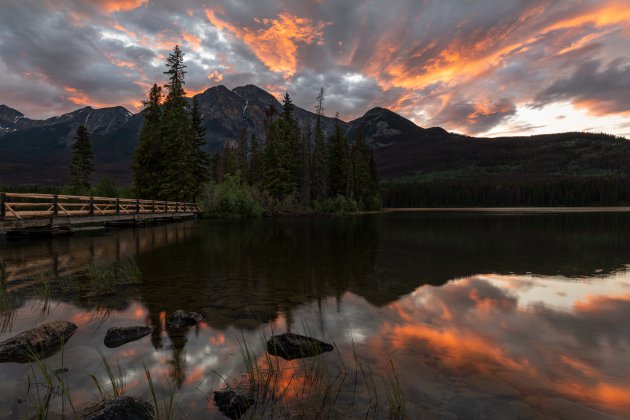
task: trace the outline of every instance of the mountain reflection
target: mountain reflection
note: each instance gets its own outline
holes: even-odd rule
[[[252,329],[284,312],[290,319],[293,308],[305,303],[340,296],[349,291],[364,297],[374,305],[384,306],[424,284],[440,285],[454,279],[481,273],[545,275],[572,278],[604,276],[624,269],[630,261],[630,216],[625,214],[570,214],[521,216],[430,214],[391,214],[383,216],[323,219],[293,219],[250,221],[218,221],[161,225],[139,229],[123,229],[46,241],[23,241],[0,243],[0,257],[7,266],[9,287],[21,302],[28,297],[33,278],[44,272],[63,277],[75,275],[92,258],[101,261],[115,261],[134,256],[143,274],[144,284],[125,291],[125,296],[83,299],[56,294],[52,298],[70,301],[88,309],[122,309],[134,299],[140,299],[147,307],[154,324],[159,313],[183,309],[200,311],[213,327],[225,328],[231,325]]]

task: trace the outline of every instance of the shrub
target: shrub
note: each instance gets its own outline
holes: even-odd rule
[[[206,185],[201,204],[206,214],[215,215],[226,215],[248,217],[261,217],[265,212],[264,208],[254,198],[254,194],[252,188],[241,183],[240,176],[238,175],[227,175],[221,183],[216,183],[212,182]]]
[[[337,214],[347,214],[357,212],[359,209],[357,204],[355,200],[351,199],[339,195],[333,198],[328,198],[320,202],[313,203],[314,208],[317,212]]]

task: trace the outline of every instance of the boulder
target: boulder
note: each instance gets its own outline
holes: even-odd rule
[[[214,391],[214,400],[218,408],[224,415],[233,420],[239,419],[254,403],[254,399],[233,390],[225,390],[221,391]]]
[[[82,416],[83,420],[150,420],[154,418],[155,411],[153,405],[139,397],[131,396],[120,396],[113,399],[103,401],[84,410]]]
[[[195,325],[203,319],[202,315],[198,313],[194,312],[186,312],[182,310],[177,310],[168,317],[167,322],[169,327],[174,328],[180,328],[184,326],[191,326]]]
[[[287,360],[291,360],[299,358],[310,357],[334,350],[332,345],[313,338],[291,333],[284,333],[284,334],[272,336],[267,342],[267,352],[272,355],[281,357]]]
[[[152,329],[151,327],[143,326],[135,326],[131,327],[113,327],[108,329],[105,336],[104,341],[105,346],[109,348],[115,348],[130,342],[138,340],[141,338],[146,336],[151,333]]]
[[[23,332],[16,336],[0,342],[0,363],[11,362],[24,363],[32,361],[35,359],[42,359],[51,356],[61,349],[62,345],[73,335],[77,328],[75,324],[64,321],[54,321],[41,324],[30,330]]]

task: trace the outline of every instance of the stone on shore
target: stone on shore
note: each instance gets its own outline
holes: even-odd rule
[[[120,396],[113,399],[103,401],[84,410],[82,416],[83,420],[150,420],[154,418],[155,411],[153,405],[139,397],[131,396]]]
[[[284,334],[272,336],[267,342],[267,352],[272,355],[281,357],[287,360],[291,360],[295,359],[315,356],[327,352],[331,351],[335,348],[330,344],[321,341],[314,338],[291,333],[284,333]]]
[[[233,390],[225,390],[221,391],[214,391],[214,400],[218,408],[224,415],[233,420],[239,419],[255,402],[253,399]]]
[[[194,312],[186,312],[182,310],[177,310],[168,317],[167,322],[169,327],[174,328],[180,328],[184,326],[193,326],[200,322],[203,318],[201,314]]]
[[[74,333],[78,327],[75,324],[64,321],[53,321],[38,325],[34,328],[21,333],[16,336],[0,342],[0,363],[12,362],[23,363],[29,362],[35,359],[42,359],[51,356],[61,349],[61,348]]]
[[[143,326],[135,326],[131,327],[113,327],[108,329],[105,336],[104,341],[105,346],[109,348],[114,348],[119,347],[130,342],[138,340],[146,336],[151,333],[152,329],[151,327]]]

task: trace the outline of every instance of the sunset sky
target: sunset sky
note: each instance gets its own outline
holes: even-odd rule
[[[178,43],[186,53],[188,93],[197,93],[221,83],[230,88],[253,83],[279,96],[288,90],[297,105],[312,111],[319,86],[327,89],[326,113],[331,115],[338,111],[343,119],[355,119],[374,106],[388,107],[424,127],[435,126],[474,135],[532,134],[562,131],[602,131],[630,137],[630,0],[313,0],[307,1],[245,0],[0,0],[0,101],[32,118],[52,117],[88,105],[99,107],[122,105],[136,113],[151,83],[164,83],[164,57]]]

